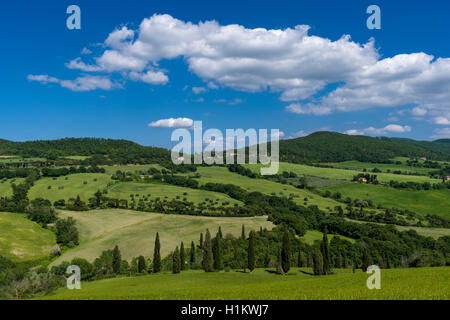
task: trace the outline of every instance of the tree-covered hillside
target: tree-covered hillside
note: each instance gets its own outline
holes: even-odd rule
[[[426,157],[433,160],[450,160],[450,139],[443,139],[433,142],[396,138],[357,136],[353,136],[332,132],[317,132],[305,137],[280,141],[280,157],[281,161],[297,163],[314,162],[336,162],[352,160],[356,160],[366,162],[382,162],[399,156],[410,157]]]
[[[45,141],[44,140],[23,142],[16,142],[0,140],[0,155],[18,155],[24,157],[38,157],[50,159],[55,159],[58,157],[77,155],[92,156],[97,155],[106,156],[111,159],[121,163],[134,162],[142,159],[156,161],[154,162],[170,161],[170,153],[167,149],[152,147],[145,147],[133,142],[122,140],[91,138],[66,138],[64,139]]]

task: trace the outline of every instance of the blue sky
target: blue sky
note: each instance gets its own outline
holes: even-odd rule
[[[183,118],[202,121],[205,128],[278,128],[285,134],[284,138],[302,136],[321,129],[357,134],[396,136],[427,140],[450,137],[450,44],[448,37],[450,4],[439,1],[282,1],[271,2],[251,1],[119,1],[17,1],[3,2],[0,14],[0,26],[3,31],[2,70],[0,104],[2,119],[0,138],[19,141],[68,137],[100,137],[129,139],[145,145],[171,146],[170,136],[173,129],[158,120]],[[82,30],[67,30],[66,25],[66,7],[76,3],[81,9]],[[366,9],[371,3],[381,7],[382,30],[369,30],[366,26]],[[199,26],[199,22],[216,21],[211,27]],[[140,25],[146,18],[150,27],[144,31]],[[178,24],[176,32],[170,33],[172,23]],[[175,126],[184,126],[186,122],[174,120]],[[294,27],[299,25],[309,25],[309,30]],[[238,25],[229,34],[229,25]],[[113,59],[106,52],[114,52]],[[231,37],[223,40],[224,33]]]

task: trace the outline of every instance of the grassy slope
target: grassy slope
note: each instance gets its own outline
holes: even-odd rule
[[[36,181],[34,186],[30,190],[28,195],[31,200],[40,197],[49,200],[53,202],[62,199],[68,200],[70,198],[75,198],[78,194],[84,202],[86,201],[94,195],[97,190],[105,188],[110,181],[110,176],[103,174],[75,174],[65,177],[59,177],[55,180],[52,178],[43,178]],[[64,187],[64,189],[59,190],[59,187]],[[97,182],[93,180],[97,178]],[[51,185],[51,189],[47,188]],[[86,181],[86,186],[84,183]],[[68,180],[64,179],[68,178]]]
[[[349,270],[338,270],[337,274],[318,277],[303,273],[301,271],[311,272],[310,269],[292,269],[291,275],[281,276],[259,269],[250,274],[237,272],[221,273],[205,273],[201,271],[187,271],[177,275],[166,273],[154,275],[130,278],[121,278],[82,283],[82,290],[76,290],[60,289],[56,294],[45,297],[45,299],[134,299],[211,300],[228,299],[232,300],[307,299],[442,299],[449,299],[450,287],[450,266],[439,268],[407,269],[396,269],[382,270],[381,279],[381,290],[369,290],[366,286],[368,274],[358,271],[354,274]]]
[[[123,172],[130,172],[132,173],[143,172],[147,171],[151,168],[155,168],[161,171],[162,167],[160,165],[156,164],[150,164],[148,165],[124,165],[120,166],[116,165],[112,166],[101,166],[106,169],[106,174],[107,174],[111,175],[115,173],[119,170]]]
[[[227,201],[232,205],[236,203],[243,204],[239,201],[235,200],[224,194],[213,192],[192,189],[170,185],[160,184],[127,182],[125,183],[119,183],[109,188],[107,196],[115,198],[126,199],[130,200],[130,194],[140,194],[136,199],[137,199],[150,195],[149,199],[154,199],[158,197],[163,201],[167,195],[169,201],[176,198],[176,196],[180,196],[180,201],[184,198],[195,203],[203,202],[207,198],[215,201],[219,198],[219,205],[222,205],[222,202]],[[187,192],[187,196],[183,194]]]
[[[48,256],[52,247],[56,244],[55,236],[53,232],[42,228],[37,224],[29,220],[23,214],[0,212],[0,255],[15,259],[30,260]]]
[[[204,184],[210,182],[216,183],[233,184],[241,187],[249,192],[253,192],[257,191],[269,195],[274,192],[279,196],[283,195],[287,197],[292,193],[299,196],[293,200],[299,204],[303,204],[305,196],[309,198],[308,205],[315,205],[324,210],[328,207],[332,208],[341,204],[333,200],[321,197],[313,193],[306,190],[298,189],[289,185],[285,185],[262,179],[254,179],[239,175],[238,174],[229,172],[227,168],[221,167],[201,167],[197,169],[201,176],[198,180],[199,182]]]
[[[450,190],[415,191],[402,190],[380,186],[355,183],[349,183],[327,188],[326,189],[333,192],[337,191],[341,192],[344,197],[348,196],[354,199],[371,199],[377,204],[381,204],[386,207],[395,207],[404,209],[408,209],[415,212],[423,214],[435,214],[446,218],[450,218]]]
[[[161,239],[161,255],[165,256],[183,241],[187,249],[192,241],[198,242],[200,233],[205,232],[208,227],[213,234],[221,226],[223,234],[231,233],[236,236],[240,235],[242,224],[246,225],[246,230],[259,230],[260,226],[271,229],[273,225],[264,217],[238,218],[225,218],[171,215],[122,210],[98,210],[87,212],[75,212],[63,211],[59,214],[63,217],[71,216],[77,220],[77,226],[80,231],[80,245],[61,256],[54,264],[70,260],[75,257],[82,257],[91,261],[98,257],[102,251],[113,248],[117,243],[125,260],[141,255],[152,257],[155,237],[158,231]]]
[[[368,170],[373,170],[371,169],[377,168],[385,172],[388,170],[394,171],[395,170],[400,170],[403,172],[415,172],[426,175],[431,171],[435,171],[438,169],[434,169],[419,167],[415,167],[409,166],[405,163],[400,165],[394,164],[377,164],[364,162],[354,161],[344,161],[346,162],[334,163],[326,163],[326,164],[337,168],[346,169],[361,170],[365,168]]]
[[[326,168],[314,167],[305,165],[288,163],[281,162],[279,172],[288,171],[288,172],[292,171],[299,175],[306,175],[322,177],[330,179],[335,179],[352,180],[354,176],[362,172],[362,170],[350,170],[331,168]],[[438,179],[432,179],[428,177],[424,176],[420,176],[400,175],[384,173],[377,173],[378,179],[381,182],[388,182],[392,180],[403,182],[411,181],[414,182],[423,182],[438,183],[442,181]],[[245,165],[254,171],[259,173],[259,168],[262,166],[258,164],[259,165]]]
[[[5,196],[9,197],[12,196],[12,188],[11,183],[14,179],[14,183],[17,184],[23,183],[25,179],[21,178],[17,178],[13,179],[10,179],[2,183],[0,180],[0,197],[4,197]]]

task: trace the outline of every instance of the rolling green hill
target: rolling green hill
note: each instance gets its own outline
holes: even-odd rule
[[[27,219],[23,214],[0,212],[0,255],[5,256],[14,260],[31,260],[41,258],[48,257],[53,246],[55,246],[56,242],[54,233],[48,230],[42,228],[37,224]]]
[[[432,142],[407,139],[379,137],[375,138],[366,136],[353,136],[332,132],[317,132],[308,136],[300,138],[280,141],[280,161],[297,163],[318,162],[339,162],[353,160],[373,162],[384,161],[398,156],[411,157],[425,157],[435,160],[450,160],[450,144],[445,139]]]
[[[188,248],[191,241],[199,242],[199,234],[207,229],[215,233],[220,225],[224,235],[230,233],[236,236],[240,235],[242,225],[245,225],[246,230],[259,230],[260,227],[272,229],[273,225],[266,217],[234,218],[226,218],[191,216],[162,214],[124,210],[97,210],[87,212],[76,212],[64,211],[60,212],[60,217],[73,217],[77,222],[77,227],[80,232],[80,245],[59,257],[53,264],[57,265],[63,261],[69,261],[76,257],[80,257],[92,261],[100,255],[102,251],[111,249],[117,244],[121,250],[122,258],[129,260],[140,255],[151,257],[153,253],[153,249],[156,233],[159,232],[161,241],[161,253],[164,257],[183,241]]]
[[[130,278],[118,278],[82,283],[82,290],[76,290],[60,289],[54,294],[44,297],[44,299],[55,300],[66,299],[71,300],[108,300],[112,299],[157,300],[163,299],[178,300],[272,300],[280,299],[293,300],[332,300],[365,299],[370,300],[383,299],[387,300],[420,299],[449,299],[450,289],[450,267],[431,268],[391,269],[382,270],[381,279],[381,290],[369,290],[366,286],[368,275],[358,270],[355,274],[350,270],[336,270],[334,275],[317,277],[310,275],[311,269],[299,269],[295,268],[286,276],[280,276],[263,269],[256,269],[252,273],[232,272],[218,272],[206,273],[202,271],[184,271],[177,275],[166,273]]]

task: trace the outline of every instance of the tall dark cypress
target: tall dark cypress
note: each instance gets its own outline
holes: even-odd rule
[[[178,248],[177,246],[173,254],[172,272],[175,274],[181,273],[180,272],[181,267],[180,258],[180,253]]]
[[[285,230],[283,236],[282,246],[281,257],[281,261],[283,272],[286,273],[290,270],[290,252],[289,235],[288,230]]]
[[[180,270],[185,270],[186,268],[186,260],[185,253],[184,244],[185,243],[181,242],[180,251]]]
[[[313,271],[315,275],[322,275],[324,274],[323,263],[323,257],[321,253],[321,250],[317,247],[315,250],[315,252],[313,258]]]
[[[323,259],[323,268],[324,274],[328,274],[331,272],[330,261],[329,245],[327,235],[327,229],[326,226],[323,235],[323,240],[321,246],[321,252]]]
[[[155,273],[159,273],[161,270],[161,261],[160,248],[160,244],[159,233],[157,233],[156,236],[154,249],[153,266],[153,272]]]
[[[146,261],[144,257],[143,256],[139,256],[138,261],[138,273],[145,273],[147,270]]]
[[[243,224],[242,226],[241,239],[244,240],[246,240],[245,227]]]
[[[297,266],[301,268],[305,266],[304,256],[302,252],[300,251],[299,250],[298,255]]]
[[[201,249],[203,249],[203,233],[200,234],[199,247]]]
[[[222,240],[223,238],[223,236],[222,231],[220,226],[219,225],[218,234],[217,234]]]
[[[248,254],[248,267],[251,273],[255,268],[255,259],[254,240],[254,233],[252,230],[249,235]]]
[[[371,262],[371,258],[370,253],[367,247],[368,246],[364,246],[363,256],[362,263],[362,271],[365,272],[366,272],[368,267],[369,267]]]
[[[203,245],[203,257],[202,266],[204,271],[206,272],[210,272],[213,270],[212,257],[212,251],[211,236],[209,230],[206,231],[205,239]]]
[[[222,258],[222,252],[221,243],[222,239],[219,232],[221,231],[219,230],[220,231],[216,234],[216,238],[213,241],[213,253],[214,265],[214,269],[219,271],[223,269]]]
[[[112,260],[113,273],[117,275],[120,274],[121,260],[121,254],[119,249],[117,245],[116,245],[113,251],[113,262]]]
[[[190,265],[192,269],[193,264],[194,266],[195,260],[195,246],[194,241],[191,242],[190,259]]]

